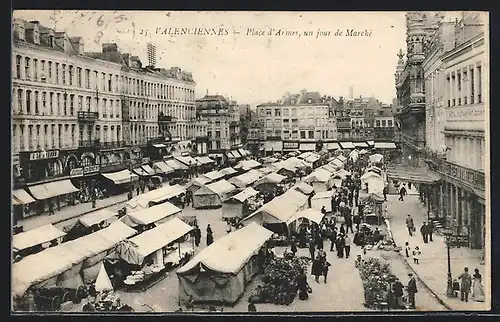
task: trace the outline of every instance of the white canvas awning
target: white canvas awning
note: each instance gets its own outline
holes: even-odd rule
[[[248,186],[256,181],[261,177],[261,173],[259,171],[255,170],[251,170],[247,172],[238,176],[229,179],[229,182],[235,185],[240,188],[244,188]]]
[[[105,221],[117,215],[118,214],[106,208],[104,209],[98,210],[87,214],[79,218],[80,223],[81,223],[86,227],[90,227],[103,221]]]
[[[283,149],[283,145],[282,141],[265,141],[264,144],[264,149],[269,152],[269,151],[276,152],[281,152]]]
[[[172,218],[154,228],[144,232],[132,238],[128,241],[123,243],[133,245],[129,247],[126,252],[121,252],[120,257],[130,264],[141,265],[146,257],[168,245],[190,232],[193,228],[178,218]],[[126,247],[121,247],[122,251]],[[133,251],[133,255],[129,253]]]
[[[227,181],[223,179],[222,180],[206,185],[206,187],[215,193],[219,195],[223,194],[227,194],[237,189],[236,188],[236,187]]]
[[[351,176],[352,175],[351,172],[344,170],[346,169],[342,169],[334,173],[334,175],[339,176],[343,179],[345,179],[347,176]]]
[[[369,147],[367,143],[365,142],[353,142],[354,147],[367,148]]]
[[[209,179],[211,180],[209,181],[214,181],[222,178],[226,175],[217,171],[212,171],[210,172],[206,173],[202,176],[204,176]]]
[[[127,216],[135,223],[142,225],[146,225],[157,222],[161,220],[169,217],[181,212],[182,210],[177,207],[169,202],[166,202],[161,204],[141,210],[134,212],[128,213]]]
[[[153,144],[153,147],[158,148],[166,148],[166,145],[162,144]]]
[[[286,177],[281,175],[277,173],[271,173],[262,178],[263,179],[258,180],[257,185],[265,183],[277,183],[275,184],[281,183],[284,179],[285,181]]]
[[[180,162],[175,159],[171,159],[163,161],[171,168],[175,170],[187,170],[188,168],[186,165]]]
[[[297,158],[301,159],[305,159],[313,154],[312,152],[304,152],[300,154]]]
[[[194,269],[202,269],[221,273],[234,274],[238,273],[251,257],[255,255],[265,242],[271,238],[273,232],[255,223],[252,223],[244,227],[229,234],[225,235],[203,250],[177,271],[178,275],[188,274]]]
[[[254,196],[258,194],[258,191],[257,191],[251,187],[249,187],[232,197],[232,199],[239,200],[237,201],[243,202],[247,200],[249,198]]]
[[[313,208],[309,208],[304,210],[296,212],[288,221],[287,223],[289,224],[294,221],[300,219],[306,219],[310,221],[312,221],[318,224],[321,223],[322,218],[323,219],[324,215],[321,211]]]
[[[227,168],[224,168],[218,171],[221,173],[225,175],[225,176],[227,175],[231,175],[236,173],[238,172],[234,169],[230,167],[225,167]]]
[[[374,146],[374,142],[372,139],[371,141],[367,141],[368,145],[370,146]]]
[[[174,159],[180,162],[186,166],[196,166],[197,162],[195,159],[189,156],[175,156]]]
[[[242,168],[244,170],[248,170],[256,168],[261,166],[262,165],[258,162],[254,160],[242,160],[244,161],[240,161],[240,163],[236,166],[234,167],[238,168]]]
[[[169,166],[164,162],[162,161],[158,161],[160,162],[156,162],[152,165],[157,169],[156,173],[160,173],[167,174],[174,172],[175,170]]]
[[[35,200],[35,199],[28,194],[25,190],[21,189],[16,189],[18,190],[14,190],[12,194],[12,201],[13,205],[21,205],[28,204],[36,201]]]
[[[319,160],[320,158],[320,156],[316,154],[313,154],[311,155],[306,158],[305,159],[306,162],[313,163]]]
[[[242,148],[239,148],[238,151],[242,156],[247,156],[251,154],[249,151]]]
[[[38,245],[40,245],[58,238],[63,237],[66,233],[58,229],[51,224],[49,224],[24,232],[13,235],[12,240],[12,248],[18,251],[22,250]]]
[[[306,177],[304,180],[306,183],[315,182],[322,182],[326,183],[332,176],[332,174],[328,171],[324,169],[316,169],[316,170]]]
[[[198,157],[194,158],[198,161],[198,163],[202,165],[215,163],[215,161],[211,159],[210,158],[205,156],[200,156],[202,157]]]
[[[138,180],[139,176],[131,172],[127,169],[126,169],[121,171],[110,173],[103,173],[102,175],[108,179],[109,179],[118,185],[118,184],[129,183]]]
[[[101,267],[95,283],[95,289],[97,292],[112,291],[113,291],[113,287],[110,279],[107,273],[103,262],[101,265]]]
[[[336,150],[340,149],[340,147],[338,143],[332,142],[328,142],[330,143],[326,143],[326,148],[329,150]]]
[[[353,143],[351,142],[341,142],[339,143],[343,150],[344,149],[354,149],[355,147]]]
[[[154,175],[155,173],[155,172],[150,166],[146,164],[147,165],[142,165],[142,169],[149,175]]]
[[[140,176],[147,176],[149,175],[146,171],[141,168],[143,167],[137,167],[139,168],[135,168],[134,167],[133,172],[136,174]]]
[[[177,184],[172,186],[166,185],[162,187],[137,196],[130,200],[126,203],[128,211],[132,211],[141,210],[147,208],[150,202],[159,203],[180,195],[186,192],[186,189],[182,186]]]
[[[395,149],[396,147],[395,143],[393,142],[375,142],[374,144],[374,148],[377,149]]]
[[[58,181],[47,183],[41,184],[34,186],[28,188],[33,196],[38,200],[43,200],[54,197],[75,192],[79,191],[71,182],[68,178],[65,180]]]
[[[292,188],[294,189],[304,194],[304,195],[308,195],[314,192],[314,187],[311,186],[304,182],[301,182],[299,183]]]
[[[302,151],[315,151],[316,149],[316,144],[314,143],[300,143],[299,146],[299,150]]]
[[[198,177],[194,179],[193,178],[192,185],[193,185],[201,187],[202,186],[211,182],[213,181],[203,175]]]
[[[346,162],[347,159],[348,158],[342,155],[338,155],[337,158],[338,159],[343,162]]]

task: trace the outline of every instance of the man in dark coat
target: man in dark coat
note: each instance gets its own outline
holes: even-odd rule
[[[410,304],[410,308],[414,309],[416,308],[415,301],[415,295],[418,291],[417,290],[416,281],[412,273],[409,273],[408,275],[410,279],[409,279],[407,287],[408,299],[408,300]]]
[[[432,238],[434,230],[434,223],[431,221],[430,220],[427,224],[427,230],[430,243],[431,242],[433,242],[433,238]]]
[[[399,193],[400,195],[399,199],[397,200],[402,201],[404,201],[404,196],[406,196],[407,192],[406,188],[404,187],[406,186],[402,186]]]
[[[309,243],[309,249],[311,260],[314,260],[315,248],[315,244],[313,240],[310,240]]]
[[[206,240],[207,246],[210,246],[213,242],[214,241],[212,229],[211,230],[210,224],[208,224],[207,229],[207,233]]]
[[[352,217],[348,212],[345,217],[346,233],[348,233],[350,228],[351,233],[354,233],[353,228],[353,221]]]
[[[201,232],[200,228],[196,225],[194,229],[194,233],[195,245],[196,246],[198,247],[200,243],[201,239]]]
[[[423,241],[424,243],[428,243],[428,227],[426,223],[427,222],[423,222],[423,224],[420,229],[420,231],[422,235]]]
[[[472,278],[470,274],[468,273],[468,269],[466,266],[463,273],[457,278],[461,280],[461,285],[460,289],[461,295],[461,301],[469,302],[468,301],[468,296],[470,292],[472,282]]]
[[[403,295],[403,291],[404,287],[402,283],[401,283],[399,279],[396,279],[392,286],[392,290],[395,298],[396,300],[396,308],[399,309],[403,308],[404,307],[402,299]]]
[[[410,236],[412,236],[414,231],[415,227],[413,219],[409,213],[408,216],[406,219],[406,225]]]
[[[384,202],[385,201],[387,201],[388,188],[386,185],[383,189]]]
[[[323,273],[323,263],[318,255],[314,260],[312,264],[312,275],[316,276],[315,277],[315,280],[318,284],[319,282],[319,278]]]
[[[335,226],[332,231],[332,233],[330,237],[331,242],[330,251],[333,251],[334,249],[334,245],[336,244],[337,234],[337,229]]]

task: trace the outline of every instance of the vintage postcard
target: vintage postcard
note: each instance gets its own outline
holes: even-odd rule
[[[13,12],[12,25],[12,313],[34,314],[38,312],[76,313],[128,312],[227,313],[256,312],[279,313],[310,312],[387,312],[486,311],[491,309],[489,106],[489,17],[487,12],[458,11],[378,12],[103,11],[27,10]]]

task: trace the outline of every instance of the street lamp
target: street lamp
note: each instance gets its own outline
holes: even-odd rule
[[[447,286],[446,295],[449,297],[454,297],[453,285],[451,269],[451,263],[450,252],[451,240],[453,233],[451,230],[447,229],[443,230],[443,234],[445,237],[445,242],[447,246],[447,270],[448,268],[447,277]]]

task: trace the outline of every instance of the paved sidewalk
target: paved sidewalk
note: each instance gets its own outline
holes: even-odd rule
[[[404,247],[405,242],[409,242],[412,249],[418,245],[422,253],[419,260],[419,264],[414,264],[412,258],[407,258],[403,256],[409,266],[422,281],[434,294],[439,299],[448,307],[453,310],[489,310],[491,305],[489,297],[485,302],[474,302],[471,298],[468,303],[460,301],[460,298],[449,298],[446,296],[447,274],[447,252],[444,237],[437,235],[433,235],[433,242],[424,244],[419,230],[423,222],[428,218],[424,207],[420,203],[417,196],[407,196],[403,202],[397,200],[398,196],[388,196],[388,214],[391,228],[394,240],[397,246]],[[450,253],[451,263],[452,277],[455,278],[462,273],[464,267],[468,267],[469,271],[473,273],[474,269],[478,268],[482,276],[486,294],[491,294],[486,288],[487,281],[491,278],[486,271],[487,267],[481,264],[481,251],[463,247],[460,248],[452,248]],[[413,217],[417,231],[413,237],[409,237],[405,221],[408,214]]]
[[[88,213],[115,205],[125,203],[127,200],[127,193],[125,193],[96,201],[96,208],[92,208],[92,202],[79,204],[72,206],[67,206],[58,211],[56,211],[54,215],[43,214],[29,217],[19,220],[19,224],[23,226],[24,232],[47,224],[57,224],[75,218],[82,216]]]

